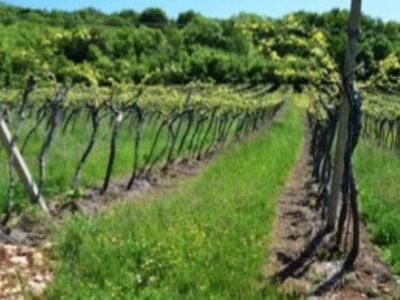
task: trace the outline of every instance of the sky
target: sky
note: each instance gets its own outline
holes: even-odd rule
[[[175,17],[181,12],[191,9],[199,12],[206,16],[212,17],[225,18],[237,14],[242,11],[249,12],[271,17],[278,17],[294,11],[302,10],[318,12],[326,11],[336,7],[345,8],[350,8],[350,0],[196,0],[91,0],[5,0],[4,2],[14,5],[33,8],[68,10],[74,10],[89,7],[93,7],[105,12],[113,12],[125,9],[131,9],[139,11],[149,7],[158,7],[163,9],[171,17]],[[400,0],[363,0],[363,12],[373,17],[379,17],[385,21],[392,20],[400,21]]]

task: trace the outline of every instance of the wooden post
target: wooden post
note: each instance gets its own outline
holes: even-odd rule
[[[345,91],[346,87],[342,87],[342,100],[340,112],[339,126],[334,165],[331,187],[331,193],[328,205],[327,224],[327,231],[334,231],[336,224],[339,199],[342,183],[344,167],[344,157],[348,136],[350,104]],[[361,12],[362,0],[352,0],[348,33],[348,42],[345,60],[345,64],[343,76],[348,82],[352,84],[354,80],[354,73],[356,61],[357,47],[361,17]]]
[[[44,211],[49,215],[49,211],[44,200],[40,194],[36,184],[35,183],[17,146],[14,140],[6,123],[0,114],[0,138],[2,143],[6,149],[8,154],[12,159],[12,164],[25,188],[32,202],[39,204]]]

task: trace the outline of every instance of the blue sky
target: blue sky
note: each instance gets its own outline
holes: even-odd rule
[[[99,9],[105,12],[111,12],[123,9],[132,9],[140,11],[148,7],[159,7],[163,9],[172,17],[176,17],[179,12],[185,11],[191,9],[198,11],[207,16],[216,17],[228,17],[241,11],[252,12],[267,16],[278,17],[288,13],[302,9],[303,10],[319,12],[329,10],[335,7],[345,8],[349,8],[350,4],[350,0],[196,0],[92,0],[5,0],[7,3],[25,7],[53,9],[72,10],[83,8],[91,6]],[[395,20],[400,21],[400,0],[363,0],[363,11],[368,14],[374,17],[379,17],[385,20]]]

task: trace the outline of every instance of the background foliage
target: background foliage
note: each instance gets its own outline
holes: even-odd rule
[[[327,76],[322,72],[342,65],[346,38],[348,12],[336,9],[323,14],[300,12],[278,19],[270,19],[251,14],[242,13],[227,19],[211,19],[193,11],[182,12],[176,19],[171,19],[159,8],[150,8],[140,13],[132,10],[124,10],[117,13],[105,14],[93,8],[88,8],[73,12],[45,11],[19,8],[2,5],[0,11],[0,84],[7,87],[18,86],[30,74],[46,76],[53,73],[59,81],[68,81],[107,84],[114,80],[121,82],[140,82],[148,73],[157,73],[151,78],[152,83],[182,84],[194,80],[213,80],[219,83],[231,83],[246,82],[252,84],[271,82],[309,83]],[[397,83],[400,72],[400,24],[363,16],[363,34],[359,49],[357,75],[361,81],[378,86]]]

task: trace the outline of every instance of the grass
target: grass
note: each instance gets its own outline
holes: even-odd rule
[[[270,125],[267,129],[247,138],[246,142],[231,147],[210,163],[199,176],[189,179],[170,191],[157,195],[150,201],[139,204],[126,203],[92,219],[77,215],[71,218],[63,229],[54,233],[55,247],[53,255],[57,263],[55,267],[55,281],[47,288],[47,298],[52,299],[257,299],[283,299],[274,286],[258,290],[259,276],[267,254],[269,235],[275,215],[275,206],[289,173],[296,160],[301,142],[301,113],[299,109],[290,106],[283,119]]]
[[[81,119],[77,121],[75,127],[64,132],[59,127],[48,154],[45,171],[46,177],[43,193],[46,198],[71,191],[73,187],[73,177],[79,161],[87,146],[92,130],[91,125]],[[101,183],[105,176],[108,160],[111,135],[111,120],[105,119],[101,124],[95,145],[84,166],[80,184],[82,188],[92,187],[97,184]],[[128,175],[132,172],[134,155],[134,140],[135,134],[129,126],[129,120],[125,120],[119,136],[113,173],[114,178]],[[39,177],[38,156],[46,132],[43,124],[29,140],[24,156],[29,168],[37,182]],[[143,166],[147,155],[149,154],[158,125],[158,121],[155,125],[145,122],[140,149],[139,160],[139,167]],[[0,149],[0,170],[7,175],[0,178],[0,210],[4,206],[9,184],[7,158],[4,149]],[[15,187],[14,192],[15,210],[26,205],[28,197],[15,173]],[[163,149],[167,138],[167,129],[164,128],[155,149],[155,156]],[[19,140],[21,145],[29,129],[35,125],[28,122],[27,126],[23,127],[22,133]],[[234,125],[229,134],[232,138]],[[186,148],[189,144],[189,138],[185,142]],[[192,128],[188,135],[190,136],[194,129]],[[167,160],[165,153],[163,161]],[[211,141],[209,136],[207,142]]]
[[[83,122],[78,121],[75,129],[62,133],[60,129],[57,130],[54,142],[51,146],[46,161],[46,180],[43,192],[45,197],[53,196],[72,189],[72,179],[80,158],[87,146],[92,129]],[[111,128],[106,120],[101,125],[95,146],[84,167],[81,185],[85,187],[92,186],[100,181],[105,175],[109,151],[109,142],[111,134]],[[132,169],[133,153],[133,138],[128,135],[127,125],[122,130],[119,140],[116,160],[113,172],[116,175],[126,174]],[[44,139],[45,130],[42,125],[36,134],[31,137],[24,154],[25,159],[32,174],[37,182],[39,170],[37,157],[42,143]],[[16,190],[16,195],[17,205],[23,204],[26,194],[23,190],[21,185],[17,183]],[[4,194],[7,189],[8,183],[8,176],[4,176],[0,181],[0,191]],[[1,151],[0,161],[2,169],[6,166],[6,162],[5,151]],[[20,141],[22,142],[27,131],[22,133]],[[149,147],[150,141],[145,140],[145,147]],[[15,182],[19,182],[18,177]]]
[[[355,170],[360,192],[361,210],[363,218],[371,235],[373,242],[379,246],[382,252],[383,257],[393,266],[396,273],[400,275],[400,205],[399,183],[400,173],[400,160],[398,154],[378,147],[374,142],[367,140],[362,140],[356,151],[355,164]]]

